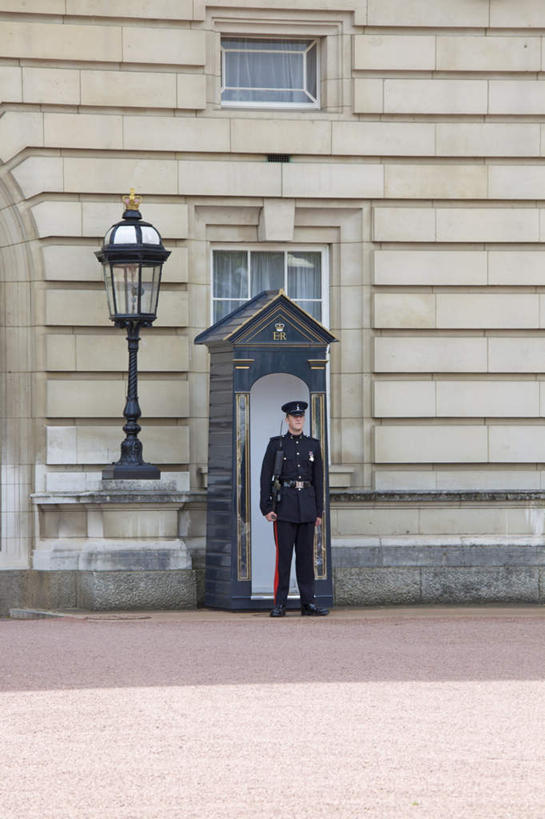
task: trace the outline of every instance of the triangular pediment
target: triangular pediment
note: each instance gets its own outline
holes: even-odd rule
[[[203,332],[195,339],[195,343],[229,342],[236,346],[282,347],[327,345],[337,340],[326,328],[285,295],[283,291],[264,291]]]

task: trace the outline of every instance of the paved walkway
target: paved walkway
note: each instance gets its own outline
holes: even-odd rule
[[[4,819],[180,817],[237,818],[399,817],[524,819],[545,816],[545,608],[430,608],[337,610],[326,620],[291,616],[275,621],[262,614],[231,614],[212,611],[94,615],[84,618],[0,622],[0,817]]]

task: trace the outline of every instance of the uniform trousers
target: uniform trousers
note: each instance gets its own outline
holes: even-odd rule
[[[274,598],[276,606],[286,606],[288,596],[290,573],[293,550],[295,546],[296,564],[296,575],[300,596],[301,604],[313,603],[315,598],[314,564],[313,553],[315,522],[296,523],[277,519],[274,523],[274,532],[276,548],[276,563],[274,583]]]

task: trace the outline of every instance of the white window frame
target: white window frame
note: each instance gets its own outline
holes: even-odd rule
[[[322,296],[320,300],[322,305],[322,316],[319,322],[328,329],[329,325],[329,246],[309,244],[284,244],[280,243],[254,244],[238,243],[236,244],[214,244],[210,249],[210,324],[214,324],[214,301],[225,301],[225,299],[214,298],[213,282],[214,272],[214,262],[213,257],[214,251],[230,250],[240,252],[245,250],[248,254],[248,262],[250,252],[284,252],[284,289],[288,297],[287,284],[287,257],[290,252],[320,252],[322,257],[321,262],[321,288]],[[251,283],[251,276],[248,274],[248,293],[250,293]],[[249,295],[247,300],[253,297]]]
[[[239,35],[223,33],[221,37],[221,78],[220,99],[222,108],[292,109],[307,110],[315,110],[321,107],[320,97],[321,83],[321,43],[319,37],[308,37],[298,36],[287,37],[282,35],[270,36],[262,36],[250,35],[243,33]],[[223,46],[223,39],[249,39],[255,41],[261,40],[266,44],[267,40],[283,40],[308,41],[309,44],[305,52],[304,65],[304,78],[306,83],[307,60],[306,55],[312,46],[316,45],[316,101],[307,103],[295,102],[240,101],[224,101],[222,97],[225,89],[224,80],[226,75],[225,66],[225,50]],[[257,88],[253,87],[247,90],[259,91],[280,90],[276,89]],[[305,89],[286,89],[289,90],[302,90],[308,93]]]

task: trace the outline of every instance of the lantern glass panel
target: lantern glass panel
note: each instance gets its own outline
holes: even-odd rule
[[[113,237],[113,244],[138,244],[138,237],[136,229],[134,225],[119,225],[117,228]]]
[[[157,311],[157,307],[161,269],[161,264],[158,265],[142,266],[141,271],[141,306],[140,311],[145,314],[151,314],[155,315]]]
[[[115,306],[113,291],[113,280],[112,270],[109,263],[104,263],[103,267],[105,286],[107,298],[108,307],[111,318],[114,316],[116,311]]]
[[[116,264],[112,266],[112,270],[116,308],[117,313],[123,315],[138,315],[139,311],[139,264]]]
[[[160,237],[156,229],[152,226],[146,226],[141,226],[142,238],[142,242],[148,244],[160,245]]]

